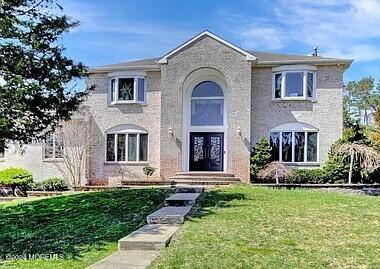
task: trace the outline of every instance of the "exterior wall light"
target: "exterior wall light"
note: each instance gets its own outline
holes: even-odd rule
[[[242,135],[240,126],[239,125],[236,132],[239,137],[241,137],[241,135]]]
[[[173,136],[173,130],[171,126],[168,128],[168,132],[169,136]]]

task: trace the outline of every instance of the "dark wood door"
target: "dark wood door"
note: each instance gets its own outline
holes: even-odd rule
[[[208,133],[198,132],[196,133],[190,133],[190,158],[189,171],[223,171],[224,135],[223,133]]]

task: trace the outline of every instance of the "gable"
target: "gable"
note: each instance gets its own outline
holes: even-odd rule
[[[225,40],[208,31],[204,31],[176,48],[163,56],[163,57],[158,60],[159,65],[160,64],[165,64],[167,63],[167,59],[173,55],[181,51],[195,42],[207,36],[221,43],[245,56],[247,61],[254,61],[258,58],[256,56],[244,50]]]

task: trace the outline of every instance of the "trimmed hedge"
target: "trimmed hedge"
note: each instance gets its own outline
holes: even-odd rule
[[[7,168],[3,170],[0,170],[0,186],[10,187],[25,186],[33,181],[33,177],[31,173],[28,170],[20,168]]]
[[[324,172],[322,169],[318,168],[316,169],[293,169],[292,172],[292,176],[285,178],[284,183],[301,184],[305,184],[309,183],[312,184],[316,184],[325,183],[325,177]]]
[[[29,183],[28,189],[34,191],[66,191],[70,188],[67,182],[61,178],[57,177],[50,177],[40,182],[34,182],[30,184]]]

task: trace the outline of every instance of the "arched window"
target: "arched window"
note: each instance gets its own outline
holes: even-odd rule
[[[217,83],[210,81],[204,81],[196,86],[192,91],[191,100],[191,126],[222,126],[224,123],[223,119],[224,115],[224,99],[223,92],[221,88]]]
[[[277,126],[270,131],[270,144],[272,148],[272,158],[278,161],[292,163],[309,163],[318,162],[318,129],[310,125],[303,123],[293,122],[295,123],[286,123]]]
[[[144,162],[148,161],[148,132],[144,129],[138,126],[131,124],[124,124],[113,127],[106,132],[106,162]]]

